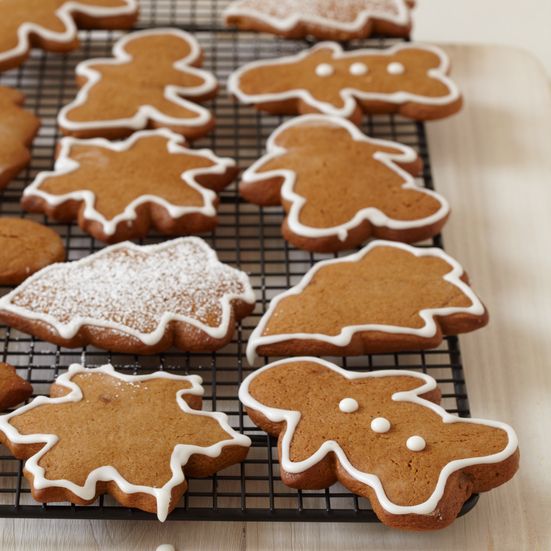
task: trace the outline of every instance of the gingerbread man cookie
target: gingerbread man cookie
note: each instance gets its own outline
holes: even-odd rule
[[[8,325],[58,345],[73,348],[89,344],[109,350],[137,354],[151,354],[163,351],[173,345],[185,351],[215,351],[231,341],[235,324],[255,308],[255,296],[246,274],[220,262],[212,249],[201,238],[187,237],[155,245],[139,246],[126,242],[108,247],[80,260],[47,267],[28,279],[13,291],[0,299],[0,319]]]
[[[199,376],[180,376],[162,371],[146,375],[127,375],[116,372],[110,364],[93,370],[74,365],[57,379],[51,390],[51,397],[40,396],[27,405],[0,417],[0,439],[18,459],[26,459],[24,473],[30,484],[33,497],[40,502],[70,501],[82,505],[92,504],[99,495],[109,493],[122,505],[155,513],[162,522],[174,508],[187,488],[186,476],[205,477],[245,459],[251,439],[231,429],[226,414],[200,410],[203,390]]]
[[[213,117],[208,110],[193,102],[201,102],[213,98],[217,92],[217,81],[212,73],[196,68],[201,65],[202,55],[201,49],[195,38],[186,32],[176,29],[150,29],[129,34],[118,41],[113,48],[113,59],[93,59],[79,64],[76,69],[78,83],[82,86],[75,100],[61,110],[58,117],[58,123],[65,134],[81,138],[100,137],[111,139],[124,138],[136,130],[164,127],[169,128],[191,139],[197,138],[208,132],[214,125]]]
[[[427,45],[400,44],[383,50],[375,49],[364,49],[344,51],[338,43],[324,42],[295,55],[271,60],[260,60],[247,64],[231,74],[228,83],[228,91],[244,104],[254,104],[257,108],[273,114],[291,114],[316,112],[344,117],[359,122],[363,113],[395,113],[418,120],[436,119],[448,116],[458,111],[462,104],[461,94],[453,81],[446,76],[449,69],[449,58],[440,48]]]
[[[20,283],[32,274],[53,263],[62,261],[65,257],[65,248],[59,235],[52,229],[31,220],[3,216],[0,220],[0,285],[15,285]]]
[[[319,39],[340,40],[344,41],[359,38],[366,38],[373,34],[403,37],[409,36],[411,25],[410,11],[414,2],[405,0],[348,0],[344,1],[326,0],[303,0],[299,3],[295,0],[236,0],[231,2],[224,12],[225,23],[230,26],[235,26],[241,30],[267,32],[292,39],[302,38],[309,35]]]
[[[19,91],[5,87],[0,87],[0,189],[5,188],[14,177],[29,163],[31,158],[29,148],[40,127],[40,120],[20,107],[24,101],[24,97]]]
[[[65,221],[78,219],[80,227],[98,239],[112,243],[146,236],[151,226],[165,235],[183,235],[210,231],[216,226],[218,197],[212,190],[220,191],[234,179],[237,169],[233,160],[216,156],[209,150],[194,151],[185,147],[185,138],[166,129],[137,132],[124,142],[114,143],[103,139],[81,140],[70,138],[62,138],[54,172],[41,172],[32,184],[25,189],[22,200],[22,207],[31,212],[43,212],[57,220]]]
[[[438,248],[417,248],[389,241],[374,241],[355,254],[345,257],[319,262],[306,274],[298,285],[275,297],[248,340],[247,355],[249,362],[253,365],[257,354],[265,356],[310,355],[356,355],[438,347],[444,335],[454,335],[475,330],[485,325],[489,319],[486,309],[467,283],[467,277],[460,264]]]
[[[14,406],[26,400],[32,395],[33,389],[30,383],[18,375],[14,367],[6,363],[0,363],[0,411]]]
[[[271,135],[267,143],[267,154],[245,171],[240,186],[241,196],[258,205],[282,204],[287,214],[282,230],[286,239],[299,248],[321,252],[331,252],[353,248],[372,236],[409,242],[423,240],[439,233],[449,214],[449,206],[446,200],[435,192],[417,186],[413,177],[421,172],[422,162],[414,150],[398,143],[368,138],[352,123],[342,118],[319,115],[307,115],[287,121]]]
[[[465,419],[448,413],[438,405],[440,394],[433,378],[425,374],[411,371],[389,370],[364,373],[346,371],[328,362],[315,358],[304,357],[273,363],[253,372],[241,385],[239,396],[253,422],[270,434],[279,437],[278,448],[282,482],[292,487],[302,489],[326,488],[338,481],[351,491],[368,499],[382,523],[402,529],[423,530],[444,528],[456,518],[464,502],[474,493],[487,491],[508,481],[518,469],[519,455],[517,438],[513,428],[503,423],[478,419]]]
[[[138,16],[138,0],[1,0],[2,16],[0,23],[0,72],[20,65],[27,58],[32,47],[36,47],[55,52],[66,52],[77,48],[79,44],[77,33],[77,26],[83,28],[114,29],[126,29],[132,27]]]

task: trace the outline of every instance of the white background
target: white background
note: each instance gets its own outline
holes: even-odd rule
[[[551,78],[551,0],[417,0],[414,12],[414,40],[447,43],[484,43],[515,46],[531,51],[545,66],[547,73]]]

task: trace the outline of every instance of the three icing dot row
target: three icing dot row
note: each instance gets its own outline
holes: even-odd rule
[[[377,417],[372,420],[371,425],[373,432],[381,434],[386,433],[390,430],[391,424],[389,420],[383,417]],[[406,446],[410,451],[419,452],[424,450],[426,446],[426,441],[421,436],[415,435],[408,438],[406,442]],[[341,400],[339,404],[339,410],[344,413],[355,413],[359,408],[359,404],[355,399],[347,397]]]
[[[367,65],[361,62],[355,62],[349,66],[349,74],[356,76],[362,76],[368,73],[369,69]],[[334,67],[328,63],[320,63],[315,70],[318,77],[325,77],[332,76],[335,71]],[[405,68],[403,64],[398,62],[392,62],[387,65],[387,72],[392,75],[401,75],[405,73]]]

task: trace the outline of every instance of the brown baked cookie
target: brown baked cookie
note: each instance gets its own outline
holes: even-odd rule
[[[111,365],[89,370],[75,364],[55,381],[49,398],[41,396],[12,413],[0,417],[0,439],[18,459],[27,459],[24,473],[30,484],[33,497],[40,502],[70,501],[82,505],[92,504],[101,494],[108,493],[124,506],[138,508],[155,514],[163,522],[187,489],[186,476],[205,477],[245,459],[251,439],[232,430],[224,413],[201,411],[202,382],[199,376],[180,376],[164,372],[135,376],[115,372]]]
[[[422,171],[422,161],[412,148],[393,142],[373,139],[366,136],[351,122],[341,118],[322,115],[307,115],[291,119],[278,128],[267,141],[267,153],[243,173],[239,192],[247,200],[260,205],[283,205],[287,215],[282,228],[284,237],[297,247],[316,252],[331,252],[353,248],[372,237],[410,242],[423,240],[438,234],[449,216],[449,205],[443,197],[430,190],[417,186],[413,177]]]
[[[0,189],[5,188],[12,179],[29,163],[31,158],[29,148],[40,127],[40,120],[20,107],[24,102],[24,96],[19,91],[9,88],[0,86]]]
[[[200,238],[186,237],[155,245],[139,246],[129,242],[113,245],[80,260],[48,267],[31,277],[10,293],[0,299],[0,319],[8,325],[58,345],[70,348],[92,345],[108,350],[136,354],[155,354],[174,346],[186,351],[201,352],[217,350],[231,341],[236,322],[250,314],[255,305],[255,296],[246,274],[220,262],[212,249]]]
[[[410,10],[415,2],[406,0],[303,0],[299,2],[293,0],[233,0],[223,13],[226,25],[236,27],[240,30],[266,32],[291,39],[295,39],[312,36],[318,39],[347,40],[366,38],[374,34],[402,37],[409,36],[412,24]]]
[[[59,235],[51,229],[34,221],[18,218],[4,217],[0,219],[0,285],[15,285],[20,283],[32,274],[53,263],[63,261],[65,257],[65,251],[63,243]]]
[[[362,113],[396,113],[417,120],[437,119],[454,114],[461,108],[462,98],[458,88],[453,81],[446,76],[449,70],[449,59],[443,50],[430,45],[401,44],[385,49],[363,49],[344,51],[336,42],[324,42],[295,55],[269,60],[258,60],[243,66],[229,76],[228,91],[242,102],[273,114],[305,114],[315,112],[347,118],[357,122],[361,121]]]
[[[475,330],[487,324],[488,314],[484,306],[468,284],[468,279],[460,264],[439,248],[417,248],[389,241],[373,241],[358,253],[345,257],[318,262],[305,276],[299,284],[272,299],[269,308],[249,338],[247,352],[249,363],[253,364],[257,355],[268,356],[311,355],[356,355],[433,348],[440,344],[444,335],[454,335]]]
[[[279,436],[278,447],[281,478],[286,485],[301,489],[319,489],[328,487],[338,481],[351,491],[368,499],[380,520],[387,525],[408,530],[432,530],[446,527],[455,519],[465,501],[474,493],[487,491],[509,481],[518,469],[519,454],[516,434],[510,426],[500,422],[462,418],[448,413],[439,406],[440,394],[434,379],[426,374],[410,371],[388,370],[365,373],[349,372],[321,359],[304,357],[276,362],[253,372],[241,385],[239,396],[253,422],[273,436]]]
[[[214,191],[220,191],[234,179],[237,169],[234,160],[216,157],[209,149],[194,151],[185,147],[185,138],[166,129],[137,132],[125,141],[116,144],[103,139],[81,140],[69,137],[61,140],[54,172],[40,172],[33,183],[24,190],[22,201],[23,208],[31,212],[41,212],[57,220],[66,221],[77,219],[81,228],[96,238],[109,243],[144,237],[151,227],[166,235],[184,235],[210,231],[216,227],[218,198]]]
[[[126,35],[114,45],[112,59],[93,59],[79,64],[76,69],[77,81],[81,88],[75,100],[60,110],[58,117],[59,126],[65,134],[81,138],[100,137],[111,139],[123,138],[138,130],[165,127],[182,134],[189,139],[195,139],[207,133],[214,125],[214,120],[210,111],[194,102],[201,102],[213,98],[217,93],[218,83],[213,73],[196,68],[202,63],[202,51],[196,39],[191,35],[179,29],[149,29]]]
[[[131,28],[138,17],[138,0],[1,0],[2,16],[0,23],[0,72],[20,65],[27,58],[32,47],[38,47],[48,51],[59,52],[66,52],[77,48],[79,44],[76,28],[121,29]]]
[[[13,407],[29,398],[32,394],[33,390],[32,386],[29,382],[17,375],[15,368],[7,363],[0,363],[0,410],[4,410]]]

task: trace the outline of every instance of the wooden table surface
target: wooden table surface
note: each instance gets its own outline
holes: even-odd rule
[[[475,287],[488,306],[492,317],[489,327],[461,339],[469,395],[473,415],[510,422],[519,434],[521,451],[521,470],[511,483],[482,496],[474,510],[440,533],[403,533],[377,525],[343,524],[133,522],[0,520],[0,550],[111,550],[154,551],[159,544],[171,543],[179,550],[384,550],[522,550],[551,549],[551,299],[551,97],[549,84],[539,62],[523,51],[509,48],[449,46],[453,62],[453,75],[462,87],[467,101],[462,113],[450,119],[429,124],[429,137],[436,186],[450,201],[454,213],[444,232],[447,250],[460,260],[468,271]]]

